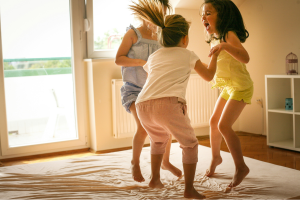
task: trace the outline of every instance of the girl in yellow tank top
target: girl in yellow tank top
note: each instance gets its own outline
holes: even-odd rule
[[[237,60],[229,53],[226,50],[224,51],[225,50],[221,51],[218,57],[218,61],[217,62],[218,68],[215,75],[213,83],[213,87],[223,88],[226,87],[230,87],[232,90],[237,91],[242,91],[250,88],[253,84],[252,80],[251,80],[249,72],[247,71],[245,63],[241,62]],[[217,46],[220,45],[220,40],[214,40],[210,43],[212,48]],[[250,100],[249,102],[245,102],[250,104],[251,102]],[[240,98],[239,101],[241,100]]]
[[[235,165],[235,173],[228,187],[232,188],[240,184],[250,171],[244,161],[239,138],[232,129],[232,126],[243,110],[246,104],[250,104],[253,93],[253,83],[247,70],[245,64],[249,62],[249,57],[248,53],[241,43],[245,42],[249,35],[248,31],[245,28],[241,14],[235,4],[230,0],[204,0],[200,13],[202,13],[202,22],[206,30],[207,36],[207,41],[211,46],[209,57],[216,52],[220,53],[217,62],[217,70],[214,79],[213,87],[220,88],[222,91],[215,105],[214,111],[210,121],[210,135],[212,154],[212,158],[210,166],[206,172],[206,176],[210,177],[214,174],[216,167],[222,163],[222,158],[220,154],[220,147],[223,136],[233,158]]]

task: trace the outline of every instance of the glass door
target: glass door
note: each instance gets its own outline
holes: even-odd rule
[[[31,152],[35,148],[42,150],[48,149],[51,144],[56,143],[57,148],[63,148],[71,144],[70,142],[75,141],[80,139],[77,130],[75,102],[74,75],[74,68],[72,62],[72,44],[70,20],[70,7],[69,0],[0,0],[1,12],[1,26],[3,66],[5,106],[6,114],[6,131],[1,133],[1,143],[2,155],[7,155],[25,151]]]

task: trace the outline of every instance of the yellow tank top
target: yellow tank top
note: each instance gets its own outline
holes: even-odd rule
[[[247,72],[246,66],[245,64],[237,60],[224,50],[222,50],[219,55],[217,61],[217,68],[212,84],[213,82],[213,88],[218,87],[218,88],[229,87],[236,91],[242,91],[249,88],[253,85],[253,82],[248,71]],[[213,47],[219,44],[221,42],[218,40],[213,40],[211,43],[211,47]]]

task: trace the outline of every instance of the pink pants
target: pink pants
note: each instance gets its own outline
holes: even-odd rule
[[[194,133],[194,129],[191,127],[190,120],[187,114],[187,106],[183,103],[179,102],[177,97],[166,97],[162,98],[150,100],[136,104],[137,113],[142,125],[148,134],[150,139],[151,149],[151,154],[164,154],[166,146],[170,137],[170,133],[178,141],[182,150],[182,162],[185,164],[193,164],[198,162],[198,141]]]

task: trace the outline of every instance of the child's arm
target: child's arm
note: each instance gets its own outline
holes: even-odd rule
[[[141,59],[136,59],[128,58],[127,55],[132,45],[137,42],[137,36],[133,29],[129,29],[131,30],[128,30],[126,34],[125,34],[121,44],[116,55],[115,62],[117,65],[122,66],[131,66],[129,67],[138,66],[143,66],[147,62]]]
[[[228,52],[231,55],[237,60],[243,63],[248,63],[250,59],[249,55],[245,48],[242,45],[239,39],[234,32],[230,31],[229,31],[226,38],[226,42],[223,42],[216,46],[211,49],[209,56],[211,56],[213,52],[217,49],[224,50]]]
[[[211,81],[213,78],[215,74],[217,65],[217,58],[219,54],[220,51],[216,51],[218,52],[213,53],[211,57],[211,59],[209,65],[206,64],[201,62],[200,60],[197,61],[195,65],[195,70],[203,79],[207,81]]]

